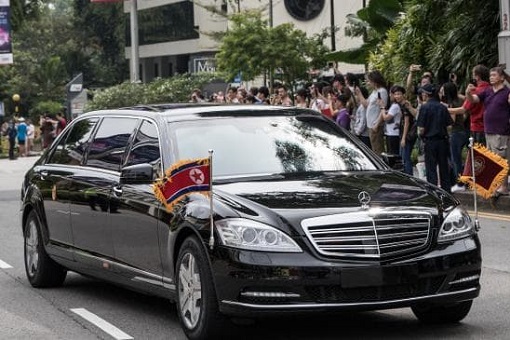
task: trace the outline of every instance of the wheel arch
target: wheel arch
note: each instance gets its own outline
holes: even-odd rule
[[[46,245],[49,239],[49,235],[42,201],[40,197],[32,192],[32,194],[29,199],[24,201],[22,212],[22,221],[21,225],[22,233],[24,233],[24,229],[29,215],[34,210],[39,220],[40,225],[43,238],[44,245]]]
[[[176,266],[180,250],[185,240],[190,236],[194,236],[198,239],[203,250],[207,260],[207,264],[212,273],[211,251],[207,247],[206,240],[197,229],[190,225],[186,225],[181,228],[180,229],[174,240],[173,245],[170,256],[171,256],[170,263],[172,267],[174,279],[176,278],[177,274],[177,270]],[[212,279],[215,291],[216,291],[216,282],[214,274],[212,274]]]

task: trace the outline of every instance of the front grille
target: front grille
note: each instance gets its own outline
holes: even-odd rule
[[[411,254],[420,251],[426,247],[429,240],[431,221],[430,213],[412,212],[386,213],[379,213],[371,215],[367,212],[359,212],[324,216],[303,220],[301,224],[307,236],[319,253],[328,256],[350,258],[384,259]]]
[[[345,303],[368,302],[372,302],[403,299],[416,297],[436,294],[440,288],[445,278],[443,275],[439,277],[427,278],[421,279],[417,282],[412,284],[408,283],[395,285],[372,287],[343,288],[339,285],[319,286],[314,286],[304,287],[311,300],[317,303]]]

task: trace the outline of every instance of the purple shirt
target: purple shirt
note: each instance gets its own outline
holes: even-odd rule
[[[477,95],[482,103],[483,102],[485,108],[484,121],[484,127],[485,133],[501,135],[510,135],[510,105],[508,102],[508,97],[510,93],[510,89],[506,86],[496,92],[495,93],[492,87],[488,87],[482,92]]]
[[[340,126],[348,130],[349,130],[350,126],[350,119],[349,114],[346,108],[342,108],[338,113],[336,119],[336,123]]]

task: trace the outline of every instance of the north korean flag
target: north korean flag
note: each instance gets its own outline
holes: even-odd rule
[[[166,206],[168,210],[172,209],[173,205],[182,199],[187,195],[194,192],[209,192],[211,179],[210,172],[210,161],[208,157],[202,159],[198,159],[181,161],[173,165],[166,171],[166,175],[164,179],[158,181],[154,186],[154,191],[157,198]]]

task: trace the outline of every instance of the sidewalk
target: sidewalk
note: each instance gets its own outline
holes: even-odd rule
[[[39,159],[39,155],[35,156],[25,157],[20,157],[14,160],[9,160],[8,158],[4,158],[0,159],[0,190],[4,191],[13,190],[21,190],[21,187],[25,173],[35,162],[35,161]]]

